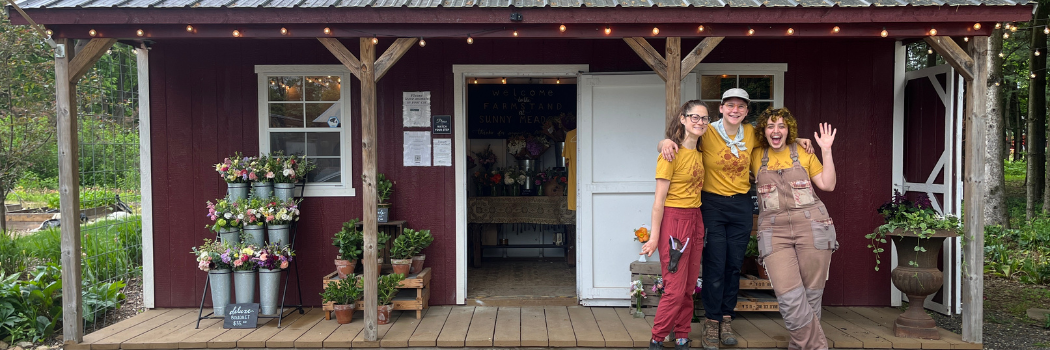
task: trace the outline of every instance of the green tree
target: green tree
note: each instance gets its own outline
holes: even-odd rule
[[[53,61],[50,57],[49,49],[38,35],[28,27],[12,25],[5,17],[0,16],[0,198],[5,198],[27,169],[33,166],[33,159],[43,159],[38,155],[52,139],[54,132],[53,110],[54,92],[52,83],[54,79]],[[0,220],[0,231],[6,234],[6,220]],[[0,219],[6,215],[6,206],[0,206]]]

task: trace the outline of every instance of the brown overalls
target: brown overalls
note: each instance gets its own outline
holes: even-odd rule
[[[796,144],[790,146],[792,167],[780,170],[767,170],[769,148],[763,149],[762,163],[757,175],[757,188],[761,202],[758,229],[759,260],[766,268],[776,295],[785,324],[791,335],[789,349],[827,349],[828,345],[819,321],[821,314],[821,302],[832,254],[838,247],[834,225],[824,205],[815,194],[807,170],[799,164]]]

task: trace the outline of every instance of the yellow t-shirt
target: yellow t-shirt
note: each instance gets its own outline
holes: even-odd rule
[[[778,170],[790,168],[793,164],[790,155],[790,151],[786,146],[779,151],[772,149],[769,150],[769,159],[767,165],[767,170]],[[804,150],[799,148],[797,151],[800,165],[807,170],[809,177],[812,178],[821,173],[823,169],[822,164],[817,158],[815,154],[808,153]],[[763,148],[757,148],[751,154],[751,171],[757,175],[762,163],[763,152]]]
[[[667,162],[662,156],[658,156],[656,172],[656,178],[670,180],[670,185],[664,205],[669,207],[682,208],[698,208],[701,204],[700,192],[704,184],[705,176],[704,164],[701,159],[701,153],[692,149],[680,148],[673,162]]]
[[[568,174],[567,179],[567,197],[568,204],[567,206],[569,210],[576,210],[576,162],[577,142],[576,138],[577,134],[577,130],[575,129],[566,133],[565,144],[562,153],[562,157],[566,158],[566,165]]]
[[[703,153],[703,165],[706,170],[703,191],[726,196],[746,193],[751,189],[749,174],[751,162],[751,153],[757,145],[757,141],[753,127],[749,124],[743,123],[738,131],[744,133],[743,140],[747,149],[739,151],[739,157],[734,157],[723,138],[712,128],[708,128],[701,138],[701,149]],[[734,138],[735,135],[726,135]]]

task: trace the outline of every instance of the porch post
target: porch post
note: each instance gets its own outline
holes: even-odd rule
[[[364,243],[364,273],[365,282],[364,309],[365,323],[364,332],[366,341],[375,341],[377,337],[377,295],[378,267],[375,263],[377,254],[377,189],[376,184],[377,168],[376,135],[377,131],[376,108],[376,88],[374,71],[375,61],[375,48],[370,39],[362,37],[360,41],[360,49],[361,73],[359,77],[361,88],[361,115],[362,159],[363,215]]]
[[[681,55],[681,37],[669,37],[666,39],[665,50],[666,73],[665,76],[665,102],[666,118],[665,127],[676,121],[679,106],[681,103],[682,64]]]
[[[58,39],[59,50],[55,57],[57,132],[59,160],[60,222],[61,241],[60,246],[62,272],[63,339],[66,344],[79,343],[83,340],[83,324],[81,312],[81,249],[79,213],[79,200],[78,145],[76,105],[76,81],[71,80],[70,69],[73,53],[74,39]]]
[[[962,340],[974,343],[982,343],[983,320],[983,283],[984,221],[985,169],[986,155],[983,141],[987,136],[985,131],[990,109],[999,101],[987,100],[989,74],[994,60],[989,58],[989,38],[985,36],[976,36],[971,40],[970,55],[974,63],[972,78],[967,81],[964,130],[965,134],[964,185],[964,216],[962,294]]]
[[[672,124],[677,116],[679,106],[681,102],[681,82],[703,58],[705,58],[725,37],[707,37],[692,50],[685,58],[681,58],[681,37],[666,37],[665,54],[662,58],[657,51],[642,37],[628,37],[623,39],[655,73],[665,81],[665,96],[666,125]]]

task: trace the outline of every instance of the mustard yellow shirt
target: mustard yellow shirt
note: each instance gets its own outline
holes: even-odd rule
[[[779,150],[769,149],[769,159],[767,165],[767,170],[778,170],[790,168],[793,164],[790,155],[790,151],[786,146]],[[798,150],[798,160],[801,166],[806,169],[810,179],[821,173],[823,169],[822,164],[817,158],[815,154],[811,154],[800,148]],[[762,164],[763,148],[757,148],[751,154],[751,171],[757,175],[758,171]]]
[[[701,153],[692,149],[680,148],[673,162],[668,162],[661,156],[657,157],[656,179],[665,179],[670,181],[670,185],[665,202],[665,206],[679,208],[698,208],[701,204],[700,192],[705,182],[705,171]]]
[[[726,196],[746,193],[751,189],[749,173],[751,164],[751,155],[757,145],[757,141],[753,127],[749,124],[743,123],[738,131],[744,133],[743,140],[747,149],[739,151],[739,158],[733,155],[723,139],[713,128],[709,128],[702,136],[700,147],[703,153],[703,166],[706,170],[703,191]],[[732,138],[736,134],[727,136]]]
[[[567,179],[567,200],[568,204],[567,206],[569,210],[576,210],[576,175],[577,131],[576,129],[566,132],[565,145],[562,152],[562,157],[566,158],[566,165],[568,174]]]

